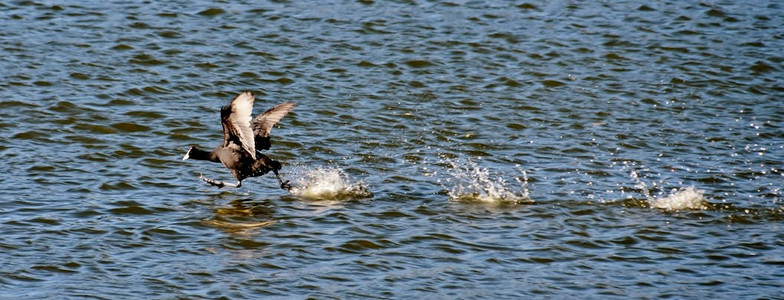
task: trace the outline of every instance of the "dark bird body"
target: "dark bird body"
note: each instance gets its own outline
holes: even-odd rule
[[[200,176],[201,179],[210,184],[219,187],[227,186],[240,187],[242,180],[251,177],[261,176],[271,171],[275,174],[281,187],[287,190],[291,188],[287,181],[283,182],[278,172],[281,168],[280,162],[271,159],[257,150],[261,149],[267,150],[271,147],[270,132],[273,126],[284,116],[293,109],[294,104],[290,102],[280,104],[253,119],[251,118],[254,96],[251,92],[243,92],[232,100],[230,104],[221,108],[221,119],[224,137],[222,144],[210,152],[201,150],[194,146],[190,147],[183,160],[190,158],[198,160],[206,160],[214,162],[220,162],[229,169],[237,180],[236,184],[227,183],[222,181],[218,181]]]

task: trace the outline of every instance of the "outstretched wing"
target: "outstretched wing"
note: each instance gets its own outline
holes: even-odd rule
[[[237,143],[255,159],[255,152],[254,131],[250,126],[252,109],[255,98],[251,92],[246,91],[240,94],[232,100],[228,106],[221,107],[221,116],[224,133],[224,139],[223,146],[227,146],[232,142]]]
[[[286,102],[277,105],[258,116],[251,122],[251,125],[254,135],[255,144],[256,148],[266,150],[270,148],[270,138],[269,140],[270,133],[274,125],[278,122],[294,108],[295,104],[291,102]]]

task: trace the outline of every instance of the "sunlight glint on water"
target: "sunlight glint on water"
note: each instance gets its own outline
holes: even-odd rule
[[[784,271],[782,184],[784,108],[781,104],[781,1],[607,1],[600,6],[588,1],[188,1],[2,1],[0,108],[0,164],[6,172],[0,187],[0,299],[96,298],[100,299],[413,298],[530,299],[637,298],[754,299],[781,298]],[[279,189],[273,173],[254,178],[238,189],[212,187],[194,176],[201,171],[226,181],[232,178],[223,165],[180,161],[187,145],[216,146],[221,140],[220,108],[243,90],[257,92],[256,113],[286,100],[299,106],[276,125],[269,155],[283,164],[282,177],[295,186],[294,195]]]

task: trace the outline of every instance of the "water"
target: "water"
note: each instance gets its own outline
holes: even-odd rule
[[[0,185],[0,299],[75,298],[449,298],[784,298],[784,208],[782,200],[784,153],[783,6],[776,1],[643,2],[537,1],[289,1],[255,2],[222,1],[98,2],[14,1],[0,4],[0,166],[5,172]],[[198,174],[231,182],[231,175],[221,165],[180,159],[191,143],[208,149],[220,142],[219,108],[244,89],[257,93],[256,114],[285,100],[299,104],[273,131],[273,148],[266,154],[284,163],[283,176],[297,186],[292,194],[279,189],[273,176],[245,180],[241,189],[215,189],[198,180]]]

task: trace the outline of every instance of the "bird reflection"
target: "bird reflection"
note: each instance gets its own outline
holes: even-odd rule
[[[275,211],[272,207],[272,203],[267,200],[261,201],[250,199],[240,199],[229,202],[227,206],[215,208],[215,214],[211,218],[204,220],[204,223],[226,230],[233,233],[239,233],[248,234],[247,230],[258,228],[271,225],[275,223],[274,216]]]

